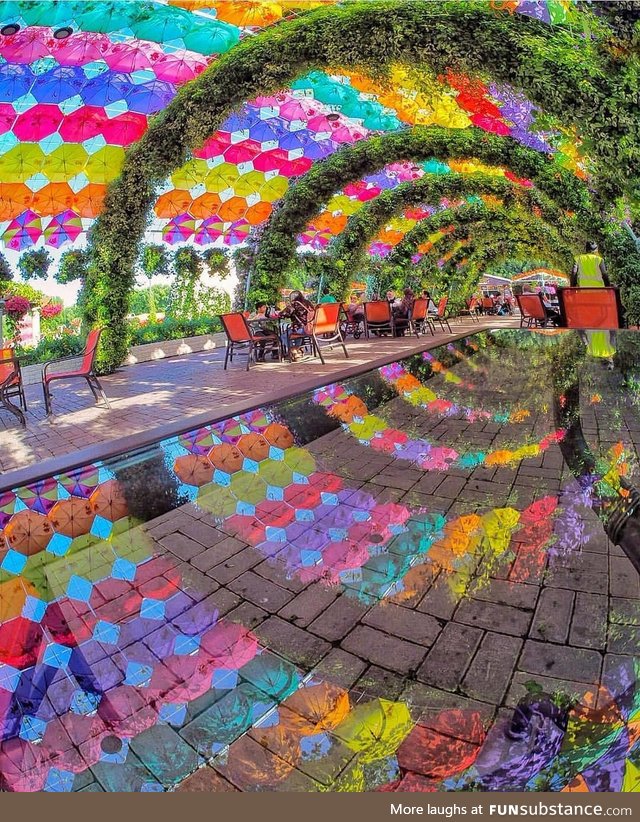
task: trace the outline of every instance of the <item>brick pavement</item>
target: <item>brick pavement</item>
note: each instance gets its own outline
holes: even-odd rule
[[[450,335],[438,332],[436,337],[361,340],[348,342],[350,357],[348,364],[339,351],[328,352],[325,367],[316,359],[292,364],[268,363],[253,366],[248,377],[244,369],[244,357],[223,372],[224,349],[197,353],[125,367],[103,380],[105,390],[112,404],[112,410],[95,406],[89,390],[76,381],[54,385],[54,418],[46,420],[41,385],[27,386],[28,424],[26,431],[21,430],[11,415],[0,409],[0,472],[8,472],[52,457],[69,454],[82,449],[206,412],[216,415],[233,406],[260,402],[262,396],[295,390],[295,380],[314,380],[320,385],[346,366],[357,368],[389,355],[401,356],[450,339]],[[518,323],[508,318],[493,318],[478,325],[466,319],[451,325],[455,335],[484,328],[505,327]]]
[[[355,587],[301,579],[280,562],[269,558],[198,506],[190,503],[144,525],[158,556],[168,558],[190,596],[205,608],[252,629],[262,646],[325,683],[350,690],[355,702],[380,697],[406,703],[419,730],[432,741],[444,766],[453,744],[478,745],[478,726],[443,727],[443,714],[474,715],[486,729],[534,687],[586,700],[595,693],[604,673],[637,656],[640,636],[640,587],[637,574],[619,549],[609,543],[598,520],[584,508],[577,513],[585,528],[578,548],[553,552],[552,529],[536,544],[536,534],[554,521],[546,516],[537,527],[515,529],[501,549],[492,540],[468,544],[450,565],[433,550],[405,571],[402,589],[382,599],[360,597]],[[510,466],[425,472],[361,444],[340,429],[307,445],[321,469],[343,478],[345,487],[366,491],[379,502],[396,502],[418,512],[439,513],[451,519],[511,506],[520,511],[566,487],[571,478],[556,444],[540,455]],[[182,768],[196,772],[180,783],[177,765],[156,778],[181,790],[218,791],[268,789],[301,790],[354,789],[353,751],[332,735],[329,759],[293,758],[287,736],[296,721],[285,706],[278,709],[275,730],[268,722],[258,723],[214,757],[201,744],[213,719],[209,704],[191,712],[188,723],[179,728],[146,731],[131,749],[145,762],[153,746],[173,745]],[[508,371],[513,404],[530,405],[530,416],[520,424],[497,424],[430,415],[398,398],[387,403],[375,413],[412,436],[425,436],[461,450],[482,445],[493,450],[547,434],[554,428],[543,384],[527,384],[525,371]],[[604,405],[584,407],[585,432],[592,443],[635,442],[636,420],[634,413],[612,414]],[[474,405],[499,405],[501,376],[493,369],[472,397]],[[423,775],[422,789],[440,784],[416,755],[409,770]],[[207,766],[195,771],[194,748],[209,759]],[[440,387],[454,396],[457,390],[441,382]]]

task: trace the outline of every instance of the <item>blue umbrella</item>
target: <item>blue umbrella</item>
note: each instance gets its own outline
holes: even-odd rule
[[[14,100],[27,94],[35,81],[35,76],[26,65],[17,65],[5,63],[0,66],[0,99],[7,101]]]
[[[32,89],[32,94],[39,103],[50,103],[57,104],[80,93],[86,81],[86,77],[79,67],[58,66],[40,76]]]

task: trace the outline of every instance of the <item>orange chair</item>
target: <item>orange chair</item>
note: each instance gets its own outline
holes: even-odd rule
[[[22,407],[26,411],[27,409],[19,361],[15,356],[12,348],[1,348],[0,353],[0,405],[17,417],[22,426],[26,428],[26,420],[22,409],[11,402],[11,397],[18,396]]]
[[[445,324],[449,333],[453,333],[450,326],[447,316],[447,309],[449,298],[448,296],[443,296],[439,301],[436,314],[431,316],[434,321],[439,323],[442,331],[445,332]]]
[[[488,314],[496,314],[496,305],[492,297],[483,297],[482,302],[482,307],[483,313]]]
[[[468,315],[473,322],[478,323],[480,322],[478,310],[479,304],[478,298],[474,296],[465,302],[466,307],[460,311],[460,315]]]
[[[617,329],[624,326],[622,307],[618,289],[613,287],[605,288],[589,288],[568,287],[559,289],[559,305],[562,325],[567,328],[594,329]]]
[[[341,326],[340,316],[341,308],[340,303],[321,303],[316,308],[312,329],[312,336],[314,352],[320,357],[322,364],[325,364],[321,349],[321,345],[327,345],[332,349],[334,343],[338,343],[342,348],[345,356],[348,360],[348,355]]]
[[[516,297],[521,315],[520,327],[545,327],[549,319],[549,314],[543,302],[542,297],[538,294],[523,294]]]
[[[385,300],[377,300],[379,301],[366,302],[363,304],[365,321],[365,335],[368,340],[372,331],[377,334],[389,333],[393,336],[395,332],[394,319],[390,304]]]
[[[428,300],[424,298],[417,298],[414,302],[412,310],[409,319],[409,327],[410,333],[414,333],[419,337],[420,333],[426,333],[424,329],[428,328],[432,335],[435,336],[435,328],[431,319],[428,315]]]
[[[240,312],[219,315],[225,333],[227,337],[227,343],[224,364],[225,371],[229,362],[233,362],[233,356],[237,349],[246,349],[248,353],[246,370],[249,370],[251,362],[256,360],[256,352],[263,349],[268,342],[276,347],[280,361],[282,357],[282,350],[279,338],[273,334],[255,335],[251,329],[244,314]]]
[[[97,403],[101,397],[107,408],[111,407],[95,371],[95,360],[102,330],[100,327],[89,332],[84,350],[82,354],[70,356],[47,362],[43,369],[42,378],[46,412],[48,416],[52,414],[50,384],[54,381],[81,378],[86,380]],[[62,362],[81,359],[81,365],[76,369],[50,373],[48,368]]]

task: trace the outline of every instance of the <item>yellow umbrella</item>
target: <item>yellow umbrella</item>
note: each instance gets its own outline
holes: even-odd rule
[[[235,164],[227,163],[223,163],[207,171],[204,181],[207,191],[218,193],[229,188],[234,188],[239,176],[238,168]]]
[[[6,153],[0,156],[0,178],[3,183],[16,183],[23,182],[34,174],[41,171],[45,163],[45,158],[40,146],[31,144],[19,144]]]
[[[52,182],[65,182],[84,170],[87,164],[88,156],[86,151],[81,145],[75,144],[64,144],[55,149],[46,159],[46,163],[44,172]]]
[[[197,159],[192,159],[171,175],[171,181],[175,188],[184,189],[189,189],[203,182],[210,169],[209,169],[205,160]]]
[[[273,202],[281,198],[286,192],[288,188],[288,179],[283,176],[277,176],[267,181],[262,186],[259,193],[262,200],[268,202]]]
[[[258,194],[266,182],[264,173],[256,170],[254,170],[239,177],[233,186],[235,193],[240,196],[247,197],[253,195]]]
[[[378,698],[356,706],[343,721],[333,731],[348,747],[359,753],[362,762],[370,762],[394,754],[401,743],[414,727],[407,705],[400,702],[392,702],[382,698]]]
[[[124,161],[125,156],[124,149],[118,146],[106,146],[101,149],[90,156],[86,162],[85,172],[92,182],[106,184],[118,176]]]

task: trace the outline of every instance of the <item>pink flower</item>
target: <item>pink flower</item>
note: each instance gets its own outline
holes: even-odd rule
[[[6,313],[15,319],[20,319],[30,310],[31,306],[30,302],[25,298],[18,296],[13,296],[6,299],[5,308]]]

